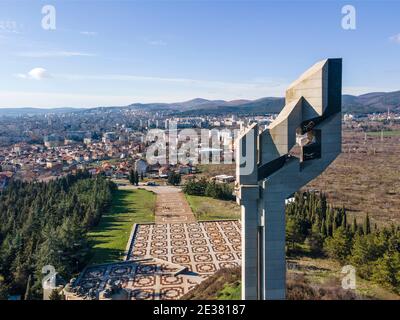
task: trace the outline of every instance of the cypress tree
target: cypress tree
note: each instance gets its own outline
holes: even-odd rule
[[[356,217],[353,217],[353,221],[351,230],[353,234],[353,235],[357,234],[358,225],[357,224]]]
[[[369,215],[368,212],[364,221],[364,234],[367,235],[371,233],[371,229]]]

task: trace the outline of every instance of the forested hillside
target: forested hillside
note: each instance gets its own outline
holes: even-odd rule
[[[44,265],[53,265],[63,278],[68,279],[83,268],[89,257],[90,251],[87,235],[89,229],[97,224],[102,214],[108,207],[112,199],[113,183],[100,176],[91,178],[87,172],[82,172],[75,175],[71,175],[46,183],[28,183],[14,180],[0,195],[0,298],[6,298],[8,294],[19,294],[26,298],[32,299],[41,297],[41,270]]]

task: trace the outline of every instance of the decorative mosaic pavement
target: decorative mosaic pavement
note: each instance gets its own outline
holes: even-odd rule
[[[141,258],[147,256],[151,256],[184,266],[189,270],[203,275],[214,274],[219,268],[235,267],[241,264],[241,244],[240,223],[236,220],[222,221],[162,224],[143,224],[137,225],[133,239],[133,245],[127,259]]]
[[[132,299],[141,299],[140,292],[152,292],[155,299],[177,299],[194,287],[194,282],[198,283],[222,268],[231,268],[241,265],[241,237],[239,220],[223,221],[162,224],[139,224],[135,226],[134,235],[128,259],[138,259],[149,256],[155,257],[186,268],[186,271],[176,276],[170,276],[167,281],[163,279],[143,285],[138,291],[138,296],[132,295]]]
[[[152,299],[161,300],[178,299],[219,269],[239,266],[241,262],[241,245],[240,222],[235,220],[225,221],[161,224],[138,224],[134,227],[126,261],[89,267],[84,270],[76,281],[76,285],[84,296],[91,289],[95,290],[98,294],[104,290],[108,284],[117,284],[128,292],[131,300],[143,300]]]
[[[185,274],[186,269],[179,265],[171,263],[155,258],[150,257],[138,260],[131,260],[123,262],[94,266],[86,268],[77,280],[76,285],[80,287],[83,293],[87,293],[91,288],[99,292],[105,289],[107,284],[118,284],[124,289],[130,292],[130,298],[136,300],[159,299],[166,300],[179,298],[183,293],[187,292],[193,288],[203,280],[201,277],[191,274]]]

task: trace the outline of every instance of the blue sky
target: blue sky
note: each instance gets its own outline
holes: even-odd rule
[[[10,1],[0,0],[0,107],[87,107],[103,105],[124,105],[135,102],[164,102],[181,101],[199,97],[211,99],[253,99],[268,96],[283,96],[286,86],[316,61],[329,57],[344,57],[344,92],[354,94],[376,91],[400,90],[400,2],[350,1],[112,1]],[[344,30],[341,26],[342,6],[352,4],[356,10],[356,30]],[[43,6],[48,4],[56,7],[56,30],[44,30],[41,25]]]

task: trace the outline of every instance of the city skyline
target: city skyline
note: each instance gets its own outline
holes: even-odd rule
[[[356,95],[376,91],[397,91],[400,78],[398,56],[400,48],[400,34],[396,14],[400,8],[400,3],[353,2],[356,12],[356,30],[342,29],[342,8],[347,2],[293,2],[255,1],[251,7],[241,1],[205,2],[201,1],[179,2],[165,2],[121,1],[117,7],[114,2],[70,2],[54,1],[50,4],[56,8],[56,30],[42,29],[42,7],[47,3],[21,1],[18,7],[10,1],[1,1],[0,6],[0,58],[2,62],[0,73],[0,107],[86,107],[126,105],[139,102],[176,102],[196,98],[233,100],[240,99],[255,99],[268,96],[283,97],[286,86],[294,80],[299,72],[315,60],[331,57],[344,57],[343,92]],[[303,17],[301,25],[296,20],[299,15]],[[351,73],[346,70],[346,65],[352,65]]]

